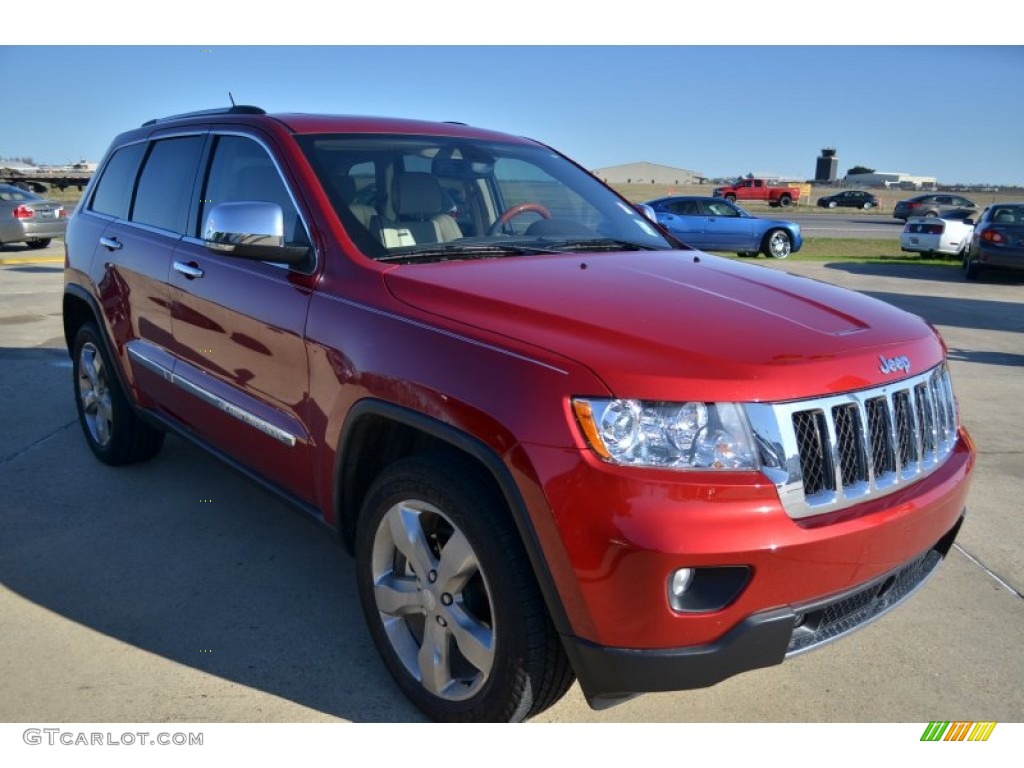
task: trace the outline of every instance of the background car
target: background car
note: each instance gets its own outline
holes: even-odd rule
[[[969,249],[963,260],[963,268],[968,279],[977,279],[983,269],[997,268],[1004,269],[1024,270],[1024,203],[999,203],[991,205],[984,210],[975,225]]]
[[[29,248],[38,249],[45,248],[54,237],[64,237],[67,223],[67,213],[64,204],[48,200],[34,193],[12,185],[0,184],[0,245],[15,242],[25,242]]]
[[[933,193],[925,194],[897,202],[893,211],[893,218],[905,220],[915,216],[943,216],[948,213],[965,211],[973,214],[978,212],[978,205],[964,197],[948,194]]]
[[[853,207],[867,210],[878,207],[880,203],[879,199],[874,195],[865,191],[859,190],[848,190],[834,194],[819,198],[817,202],[818,207],[832,208],[839,207]]]
[[[965,212],[947,214],[945,217],[913,217],[907,220],[901,235],[901,251],[931,254],[941,254],[965,257],[970,246],[974,227],[973,222]]]
[[[675,196],[655,199],[644,203],[654,211],[658,223],[686,244],[701,250],[735,252],[744,256],[756,256],[759,252],[774,258],[784,258],[800,249],[803,243],[799,223],[755,217],[737,205],[722,198],[707,197]]]

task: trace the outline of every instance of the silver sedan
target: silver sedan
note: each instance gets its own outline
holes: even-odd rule
[[[54,237],[64,237],[67,224],[67,211],[62,203],[51,201],[33,193],[12,185],[0,184],[0,245],[13,242],[25,242],[29,248],[38,249],[45,248]]]

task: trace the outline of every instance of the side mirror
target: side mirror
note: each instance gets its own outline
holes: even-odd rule
[[[634,206],[637,210],[649,220],[655,223],[658,223],[656,214],[653,208],[649,205],[641,203]]]
[[[206,247],[210,250],[236,257],[295,265],[303,262],[309,251],[308,247],[286,245],[284,235],[284,218],[282,209],[277,203],[247,201],[223,203],[217,205],[207,214],[203,229],[203,239]]]

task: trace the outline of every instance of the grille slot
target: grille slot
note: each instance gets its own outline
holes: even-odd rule
[[[775,481],[788,514],[796,519],[843,508],[891,491],[916,480],[936,468],[951,454],[957,438],[956,409],[948,373],[944,364],[928,372],[890,385],[807,401],[746,406],[758,439],[764,471]]]

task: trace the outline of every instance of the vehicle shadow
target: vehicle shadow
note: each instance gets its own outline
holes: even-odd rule
[[[76,624],[165,659],[333,716],[356,722],[403,722],[424,720],[392,682],[370,640],[357,597],[352,559],[329,531],[200,450],[176,438],[168,438],[161,454],[151,462],[118,469],[102,465],[91,455],[80,433],[71,393],[69,367],[54,350],[0,349],[0,393],[34,391],[50,421],[25,417],[0,456],[0,494],[5,528],[0,540],[0,582],[11,592]],[[166,708],[139,714],[145,720],[219,720],[222,716],[212,693],[183,713],[166,690],[153,690],[136,698],[157,701],[167,698]],[[39,649],[39,658],[9,658],[18,642],[17,600],[8,599],[13,614],[4,620],[0,665],[46,664],[60,644]],[[62,680],[73,721],[111,721],[110,712],[92,710],[83,680]],[[0,424],[24,405],[9,397],[0,399]],[[71,626],[71,637],[93,643],[101,656],[112,647]],[[202,678],[183,675],[182,688],[203,686]],[[32,693],[8,692],[12,708]],[[112,672],[120,666],[120,652],[108,659]],[[264,720],[255,710],[241,720]],[[141,678],[140,691],[154,682]]]
[[[837,269],[860,275],[921,280],[937,283],[948,283],[955,287],[957,297],[880,290],[860,289],[862,293],[887,302],[924,318],[935,325],[972,329],[1024,333],[1024,301],[1016,302],[985,298],[970,298],[960,270],[949,267],[929,265],[896,265],[838,262],[826,265],[828,269]],[[1024,276],[1016,273],[993,273],[984,275],[985,283],[968,285],[1024,285]],[[988,362],[1006,365],[1017,365],[1021,356],[977,350],[971,353],[983,357],[988,356]],[[959,350],[960,355],[967,355],[967,351]]]
[[[40,264],[40,265],[25,264],[23,265],[5,265],[5,271],[33,274],[59,273],[63,273],[63,264],[57,264],[50,266]]]

